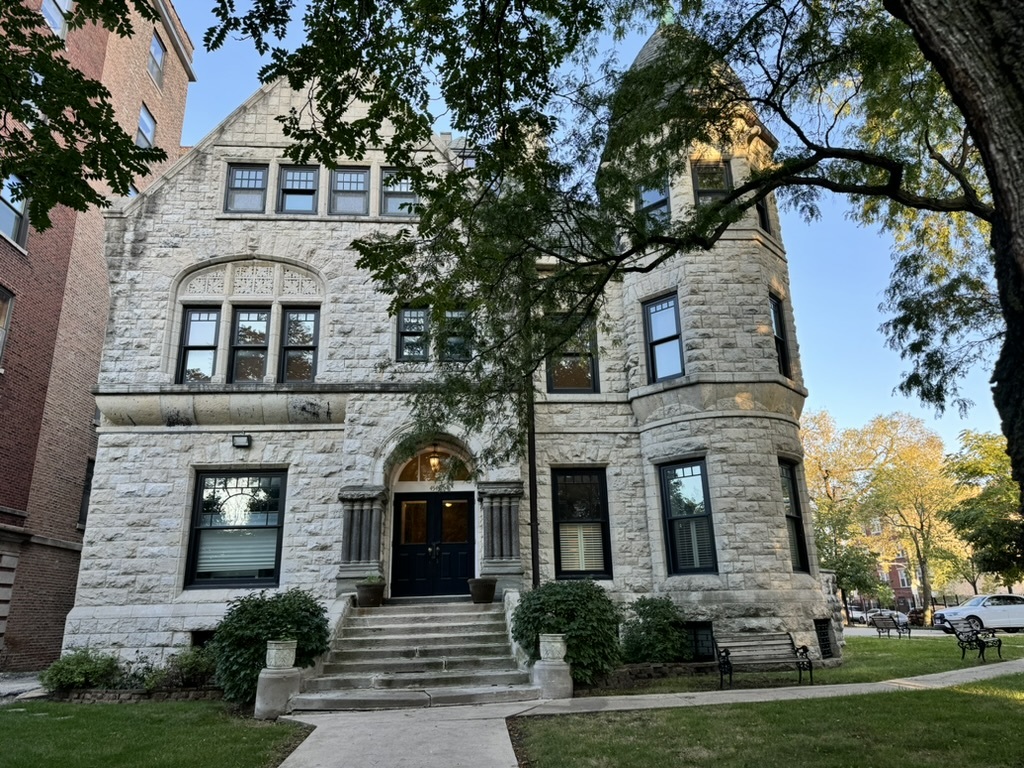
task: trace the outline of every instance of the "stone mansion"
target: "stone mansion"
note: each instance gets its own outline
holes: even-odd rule
[[[699,642],[715,627],[789,632],[826,655],[831,612],[819,582],[797,425],[805,397],[792,315],[786,257],[773,204],[753,208],[711,251],[678,254],[649,274],[630,274],[609,289],[597,341],[576,367],[551,369],[536,378],[536,507],[531,509],[526,462],[469,473],[442,490],[432,482],[437,465],[453,455],[472,468],[487,438],[439,434],[411,460],[396,459],[398,443],[410,427],[408,392],[430,366],[424,311],[406,308],[393,317],[368,273],[357,268],[351,242],[369,232],[410,226],[411,193],[375,153],[333,169],[290,164],[275,116],[306,105],[306,97],[279,83],[263,87],[145,191],[107,214],[106,255],[110,273],[111,307],[97,391],[99,443],[75,606],[66,621],[65,648],[85,645],[158,658],[212,631],[232,598],[260,589],[307,588],[340,614],[356,582],[370,571],[385,576],[389,597],[465,595],[468,576],[495,575],[501,591],[527,589],[538,580],[592,578],[623,602],[642,594],[669,595],[681,606]],[[766,131],[744,153],[693,158],[691,173],[644,198],[675,216],[748,174],[748,157],[771,153]],[[450,148],[450,136],[434,138],[439,154]]]

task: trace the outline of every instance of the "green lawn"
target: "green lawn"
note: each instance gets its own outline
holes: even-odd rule
[[[509,726],[523,768],[708,768],[926,768],[930,766],[978,765],[987,768],[1021,768],[1024,764],[1024,740],[1018,727],[1024,714],[1024,675],[1015,675],[952,689],[889,693],[822,699],[709,706],[550,717],[528,717],[511,720]]]
[[[843,665],[836,668],[815,668],[814,684],[839,684],[882,681],[888,679],[921,675],[978,665],[1000,663],[994,650],[987,651],[985,663],[976,658],[976,652],[969,652],[963,661],[955,638],[951,636],[914,636],[907,638],[848,637],[843,652]],[[712,674],[657,680],[643,686],[623,690],[594,688],[587,695],[617,695],[718,690],[719,678],[717,670]],[[739,668],[734,673],[733,689],[788,686],[797,684],[797,670],[769,672]],[[1001,634],[1003,660],[1024,658],[1024,635]],[[808,681],[804,673],[804,685]]]
[[[269,723],[233,716],[224,704],[209,702],[161,702],[130,704],[79,704],[48,702],[17,703],[0,707],[0,765],[4,768],[37,768],[65,766],[72,768],[271,768],[280,764],[308,733],[309,729],[299,724],[284,722]]]

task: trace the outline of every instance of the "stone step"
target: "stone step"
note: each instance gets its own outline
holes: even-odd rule
[[[379,673],[389,674],[415,672],[482,671],[513,671],[518,669],[506,649],[505,656],[457,656],[426,658],[408,658],[360,660],[329,661],[323,665],[322,673],[326,676],[343,674],[350,675],[373,675]]]
[[[431,631],[403,632],[391,627],[386,631],[355,628],[351,630],[346,626],[343,630],[341,637],[335,640],[334,649],[372,647],[413,648],[423,646],[458,646],[468,642],[483,643],[508,642],[508,637],[503,627],[474,631],[445,632],[433,627]]]
[[[504,625],[505,621],[504,614],[496,612],[492,613],[464,613],[419,615],[411,614],[379,614],[367,616],[351,616],[347,619],[346,628],[367,628],[399,626],[418,631],[426,626],[439,626],[462,627]]]
[[[450,644],[409,645],[408,647],[382,647],[376,644],[362,647],[352,647],[342,646],[330,651],[327,661],[331,663],[343,663],[349,661],[367,661],[371,660],[386,661],[398,658],[432,658],[455,655],[462,656],[474,655],[487,657],[502,656],[510,656],[509,642],[503,637],[500,642],[475,642],[476,638],[469,640],[461,637],[462,642],[456,645]]]
[[[348,615],[375,615],[401,613],[416,615],[423,615],[453,613],[487,613],[492,612],[503,613],[503,607],[502,603],[475,604],[468,601],[462,602],[432,602],[428,603],[388,601],[382,606],[370,608],[354,607]]]
[[[496,686],[527,685],[531,680],[528,672],[511,669],[504,670],[407,672],[392,673],[380,672],[373,673],[324,675],[307,681],[304,685],[306,691],[315,691],[361,689],[415,689],[459,686],[481,687]]]
[[[303,693],[291,700],[293,712],[316,711],[372,710],[433,707],[537,700],[541,697],[539,689],[529,686],[470,686],[439,688],[426,688],[418,690],[386,690],[370,689]]]

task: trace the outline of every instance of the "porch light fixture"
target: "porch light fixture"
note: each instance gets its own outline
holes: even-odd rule
[[[433,443],[431,452],[427,458],[428,464],[432,473],[436,474],[441,471],[442,463],[442,459],[438,451],[436,443]]]
[[[251,434],[234,434],[231,438],[232,446],[236,448],[241,448],[246,449],[251,448],[252,442]]]

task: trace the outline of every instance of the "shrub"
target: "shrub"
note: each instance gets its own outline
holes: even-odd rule
[[[675,603],[669,597],[640,597],[629,606],[633,616],[624,623],[622,635],[622,648],[624,660],[628,663],[665,663],[692,660],[692,649],[689,633],[685,626],[683,617]]]
[[[265,665],[267,640],[297,639],[296,664],[301,667],[311,666],[317,657],[329,649],[329,633],[326,611],[310,592],[295,588],[282,593],[270,595],[263,591],[231,601],[228,611],[216,630],[211,646],[216,662],[217,681],[224,691],[225,699],[239,703],[248,703],[255,700],[258,675]]]
[[[125,670],[117,657],[88,648],[78,648],[57,660],[40,675],[40,683],[49,691],[67,691],[81,689],[122,687]]]
[[[566,660],[571,664],[572,676],[577,683],[589,684],[611,672],[619,662],[619,644],[618,635],[619,611],[603,589],[591,580],[579,581],[552,581],[523,594],[513,616],[513,638],[535,659],[539,658],[539,635],[543,633],[565,634],[567,647]]]
[[[192,646],[184,648],[179,652],[169,657],[163,667],[151,667],[143,677],[143,685],[147,690],[204,687],[213,684],[216,671],[216,659],[211,649],[207,647]]]

